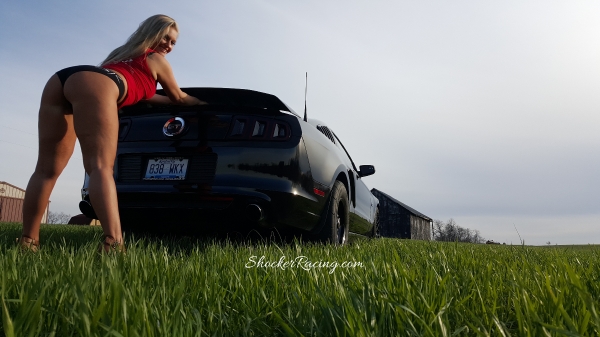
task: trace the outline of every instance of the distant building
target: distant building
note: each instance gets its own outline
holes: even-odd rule
[[[25,190],[0,180],[0,222],[22,222],[23,202],[25,195]],[[50,201],[49,201],[43,216],[41,223],[45,223],[47,219]]]
[[[432,228],[432,219],[408,206],[388,195],[376,189],[370,190],[374,196],[378,198],[380,209],[379,218],[380,234],[384,237],[390,237],[421,240],[431,240]]]

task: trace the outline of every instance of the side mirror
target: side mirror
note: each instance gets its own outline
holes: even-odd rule
[[[373,165],[360,165],[358,174],[359,174],[360,177],[363,177],[371,175],[375,173],[375,169]]]

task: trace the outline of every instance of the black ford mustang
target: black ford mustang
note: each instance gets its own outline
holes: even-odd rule
[[[184,88],[183,91],[208,103],[202,106],[161,106],[142,103],[120,110],[119,144],[115,167],[115,179],[123,228],[137,229],[155,224],[167,226],[171,229],[196,228],[218,223],[255,224],[266,227],[293,228],[321,241],[343,244],[347,242],[349,235],[378,236],[378,202],[361,179],[376,172],[373,166],[363,165],[357,169],[341,141],[330,128],[318,121],[301,117],[273,95],[249,90],[217,88]],[[80,208],[85,215],[95,218],[87,193],[87,178],[81,193],[83,198]]]

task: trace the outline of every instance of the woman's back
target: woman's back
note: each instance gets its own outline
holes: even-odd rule
[[[153,97],[156,92],[156,79],[149,67],[147,63],[148,54],[154,53],[154,50],[150,50],[145,53],[137,57],[115,63],[103,65],[104,68],[116,71],[123,76],[127,84],[127,93],[124,100],[119,105],[119,107],[131,105],[136,103],[141,100],[147,100]]]

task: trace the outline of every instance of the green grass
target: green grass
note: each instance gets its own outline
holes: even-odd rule
[[[99,256],[96,252],[101,233],[97,228],[66,226],[42,226],[42,249],[37,253],[21,253],[13,244],[21,229],[19,224],[1,224],[0,229],[1,335],[8,336],[282,336],[452,336],[599,336],[600,251],[596,249],[581,250],[533,247],[424,242],[390,239],[362,241],[340,248],[317,244],[235,243],[224,241],[198,240],[187,237],[164,239],[128,239],[128,254],[114,257]],[[299,268],[245,268],[251,256],[264,257],[270,261],[306,256],[312,262],[359,261],[364,267],[348,269],[315,268],[307,270]]]
[[[538,247],[553,248],[563,249],[580,250],[600,250],[600,245],[594,244],[588,244],[584,245],[550,245],[540,246]]]

